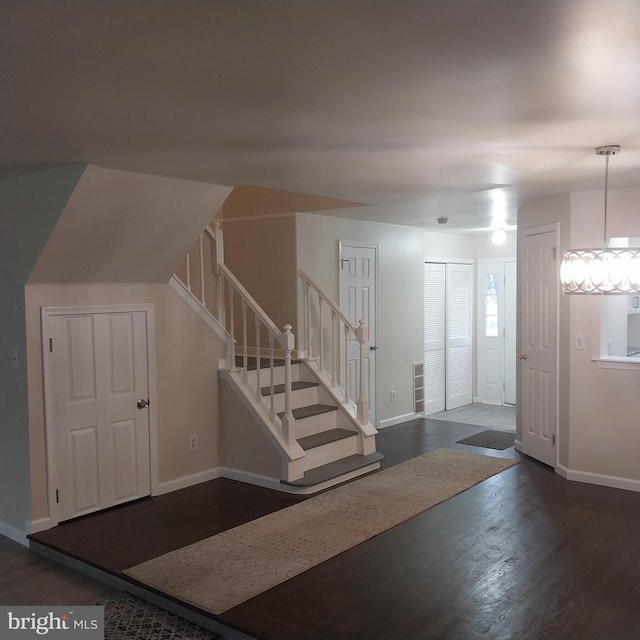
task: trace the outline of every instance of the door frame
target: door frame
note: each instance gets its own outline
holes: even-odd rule
[[[53,449],[50,445],[55,439],[53,419],[51,380],[53,374],[51,360],[48,356],[49,351],[45,346],[50,337],[49,324],[50,318],[57,316],[86,315],[126,312],[144,312],[146,319],[148,386],[150,404],[148,408],[149,422],[150,495],[157,495],[159,491],[157,408],[154,305],[151,303],[129,304],[88,306],[48,307],[41,307],[41,322],[44,410],[46,443],[45,448],[47,467],[47,488],[49,519],[54,527],[59,523],[56,503],[54,470]]]
[[[555,360],[554,365],[556,369],[555,384],[556,405],[555,406],[556,435],[555,450],[555,463],[553,468],[557,470],[559,466],[559,454],[561,442],[560,426],[560,397],[559,393],[560,373],[560,304],[561,290],[559,284],[559,273],[556,273],[556,316],[554,320],[556,330],[555,345]],[[522,394],[526,393],[526,387],[522,382],[522,372],[520,367],[517,372],[517,395],[516,414],[517,418],[516,437],[514,444],[515,449],[528,455],[524,443],[524,427],[522,417],[523,402]],[[523,276],[520,257],[518,255],[517,266],[517,334],[516,352],[522,354],[524,349],[522,342],[523,338],[523,290],[522,282]],[[527,237],[549,233],[553,233],[556,256],[557,261],[560,251],[560,222],[555,222],[523,230],[522,234],[523,242]]]
[[[338,292],[338,304],[341,308],[342,296],[343,292],[342,287],[342,260],[343,247],[350,247],[364,249],[374,249],[374,254],[375,297],[375,303],[373,314],[375,321],[375,326],[376,336],[369,335],[369,344],[378,344],[379,328],[379,263],[379,244],[356,241],[350,241],[338,240],[337,276],[338,284],[337,288]],[[375,375],[375,379],[373,387],[373,403],[369,397],[369,410],[374,404],[374,414],[376,424],[372,425],[376,428],[379,423],[379,418],[377,409],[378,403],[377,403],[379,387],[379,371],[378,354],[376,353],[374,369]]]

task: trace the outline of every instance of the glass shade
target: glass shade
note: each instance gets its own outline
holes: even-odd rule
[[[560,271],[560,277],[563,287],[563,292],[571,294],[627,294],[640,293],[640,248],[601,248],[575,249],[565,252]]]

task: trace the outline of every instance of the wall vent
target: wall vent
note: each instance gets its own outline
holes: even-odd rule
[[[421,361],[412,363],[413,391],[413,401],[414,413],[424,413],[424,363]]]

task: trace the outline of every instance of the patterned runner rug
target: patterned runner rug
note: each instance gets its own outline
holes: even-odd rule
[[[331,491],[138,565],[124,572],[131,577],[156,589],[215,614],[219,614],[320,563],[515,465],[518,461],[445,449],[438,449]]]

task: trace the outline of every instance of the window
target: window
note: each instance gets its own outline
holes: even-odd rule
[[[485,281],[485,311],[484,315],[485,319],[485,337],[499,337],[499,332],[498,322],[499,320],[498,304],[499,286],[499,274],[495,273],[487,273]]]
[[[619,295],[603,296],[603,306],[601,350],[602,357],[640,359],[640,295],[634,294],[629,296]],[[640,246],[640,238],[615,238],[610,242],[610,246]]]

